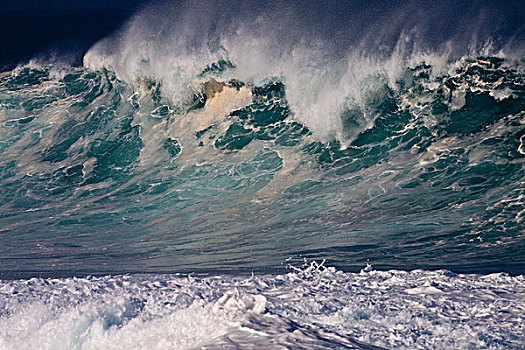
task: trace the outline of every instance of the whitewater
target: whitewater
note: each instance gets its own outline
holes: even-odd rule
[[[520,349],[524,341],[525,282],[523,276],[513,277],[504,274],[476,275],[457,275],[447,271],[374,271],[369,269],[360,273],[346,273],[314,263],[283,275],[231,276],[130,275],[60,279],[32,279],[0,283],[3,313],[0,322],[0,346],[4,349],[178,349],[380,349],[471,348]]]
[[[87,50],[79,67],[60,58],[32,60],[0,75],[0,349],[311,349],[456,348],[519,349],[525,347],[525,87],[523,26],[510,25],[510,14],[487,2],[491,18],[475,7],[449,14],[449,23],[434,22],[448,10],[447,6],[411,3],[384,13],[377,5],[268,2],[153,2],[143,7],[118,30]]]

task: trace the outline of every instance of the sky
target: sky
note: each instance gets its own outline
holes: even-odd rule
[[[14,1],[0,0],[0,43],[0,71],[10,70],[20,63],[24,63],[33,58],[41,58],[45,60],[50,57],[59,56],[76,65],[80,65],[84,53],[95,43],[120,27],[124,21],[137,11],[146,0],[92,0],[88,1],[70,0],[20,0]]]
[[[8,11],[27,10],[45,10],[68,9],[120,9],[135,8],[142,3],[146,2],[146,0],[88,0],[90,1],[83,0],[20,0],[16,1],[4,0],[0,0],[0,10]]]

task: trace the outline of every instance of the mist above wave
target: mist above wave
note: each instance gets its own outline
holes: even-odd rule
[[[187,103],[198,86],[209,77],[201,74],[210,64],[223,60],[233,63],[230,68],[220,72],[221,80],[237,79],[250,84],[259,85],[276,78],[286,84],[286,96],[295,118],[308,126],[318,138],[325,140],[336,138],[346,145],[361,131],[371,126],[377,116],[366,108],[368,100],[390,89],[396,90],[396,81],[408,66],[423,62],[432,64],[435,72],[448,69],[446,64],[450,59],[466,55],[521,55],[519,36],[521,23],[511,29],[513,19],[502,5],[468,6],[445,3],[438,5],[426,3],[412,3],[390,7],[380,3],[296,2],[270,1],[263,4],[253,1],[240,4],[230,1],[185,1],[181,2],[156,2],[142,9],[116,34],[97,43],[84,57],[84,66],[94,69],[108,68],[116,72],[120,78],[133,83],[144,77],[161,82],[163,95],[179,106]],[[344,130],[342,115],[356,108],[362,111],[362,117],[354,131]]]

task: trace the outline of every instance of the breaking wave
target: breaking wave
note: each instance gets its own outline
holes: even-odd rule
[[[524,86],[521,65],[496,57],[463,58],[449,63],[446,73],[437,73],[432,65],[422,62],[406,68],[391,88],[382,77],[374,77],[364,104],[352,104],[337,116],[345,141],[334,137],[325,142],[289,103],[287,81],[274,78],[260,84],[222,77],[223,71],[236,69],[232,61],[211,62],[195,77],[196,87],[179,105],[163,94],[164,81],[142,78],[127,84],[108,69],[70,68],[59,73],[50,68],[26,66],[0,77],[1,129],[0,160],[2,231],[5,238],[4,271],[27,270],[114,271],[112,261],[117,258],[119,272],[183,269],[271,268],[292,254],[324,259],[338,267],[357,268],[368,258],[385,267],[436,267],[521,271],[523,263],[524,168]],[[21,257],[35,254],[25,265]]]
[[[504,4],[409,3],[388,9],[380,4],[297,2],[212,2],[150,3],[116,32],[87,51],[82,66],[32,61],[0,75],[0,278],[0,349],[246,348],[506,348],[523,348],[525,245],[525,77],[523,67],[523,25],[517,9],[507,10]],[[298,267],[286,265],[306,258],[325,262]]]

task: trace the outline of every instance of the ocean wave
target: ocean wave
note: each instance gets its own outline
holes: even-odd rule
[[[449,63],[445,73],[426,62],[407,67],[391,88],[381,76],[371,78],[365,104],[351,104],[337,116],[341,135],[348,137],[344,142],[335,137],[325,142],[291,105],[287,81],[272,77],[259,85],[222,75],[236,66],[234,61],[212,61],[193,77],[198,84],[180,105],[164,94],[165,81],[143,77],[128,83],[108,69],[71,68],[57,72],[41,66],[24,66],[0,79],[1,128],[0,163],[2,202],[5,215],[2,231],[20,238],[6,245],[18,252],[21,242],[42,257],[42,263],[55,254],[89,252],[104,261],[107,249],[120,257],[131,246],[135,255],[147,257],[141,269],[172,266],[170,249],[183,252],[179,266],[206,269],[224,265],[224,257],[231,253],[227,267],[248,259],[256,267],[269,267],[288,253],[301,254],[314,258],[327,258],[351,268],[370,258],[389,268],[404,264],[415,267],[422,256],[430,267],[443,265],[442,250],[458,268],[483,270],[504,256],[510,257],[505,268],[519,272],[524,263],[518,248],[523,239],[523,74],[519,63],[496,57],[463,58]],[[59,233],[50,237],[44,232],[50,224]],[[202,261],[196,252],[203,248],[210,255]],[[77,238],[72,247],[67,238],[73,233]],[[391,248],[393,240],[405,253]],[[270,247],[276,256],[266,256]],[[131,273],[135,259],[129,259]]]
[[[54,61],[32,60],[0,75],[0,349],[279,348],[303,349],[456,348],[520,349],[524,347],[525,195],[525,77],[523,67],[523,26],[503,4],[472,4],[409,2],[385,9],[382,3],[326,2],[246,2],[187,1],[149,3],[118,31],[90,48],[81,67]]]

